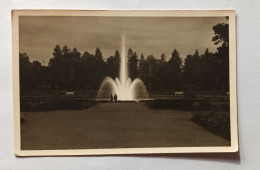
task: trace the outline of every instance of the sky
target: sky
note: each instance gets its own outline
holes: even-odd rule
[[[121,52],[122,35],[125,35],[125,44],[127,49],[131,47],[139,56],[142,52],[145,57],[152,54],[158,59],[164,52],[168,60],[171,56],[171,54],[174,49],[178,50],[182,59],[183,59],[189,54],[193,54],[197,48],[201,54],[203,53],[207,47],[211,52],[216,52],[217,46],[211,41],[214,34],[212,27],[219,23],[226,23],[229,21],[224,17],[115,17],[103,16],[99,17],[95,16],[21,16],[19,19],[19,52],[25,52],[30,57],[30,61],[38,60],[44,65],[48,65],[49,59],[53,57],[53,49],[58,43],[62,48],[65,44],[72,50],[75,46],[82,54],[86,51],[94,55],[96,47],[100,48],[103,54],[104,58],[106,58],[114,54],[117,49]]]

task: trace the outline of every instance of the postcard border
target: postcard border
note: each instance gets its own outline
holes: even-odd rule
[[[236,58],[236,15],[235,10],[12,10],[12,52],[13,98],[14,140],[14,152],[16,156],[58,156],[81,155],[109,155],[142,154],[151,154],[174,153],[213,153],[234,152],[238,152],[238,136],[237,103]],[[19,16],[120,16],[125,17],[129,16],[164,17],[202,17],[225,16],[229,16],[229,36],[230,58],[229,57],[230,82],[230,102],[231,146],[203,147],[169,147],[147,148],[128,148],[106,149],[83,149],[49,150],[21,150],[20,117],[20,108],[19,85]]]

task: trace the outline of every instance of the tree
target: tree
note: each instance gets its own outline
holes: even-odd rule
[[[62,58],[62,54],[61,49],[59,45],[56,45],[56,47],[54,49],[53,55],[54,57],[50,59],[49,64],[50,67],[55,66],[55,64],[59,63],[60,62]]]
[[[51,69],[51,71],[53,74],[52,84],[56,86],[62,86],[62,82],[64,81],[62,70],[62,53],[61,49],[59,45],[55,45],[57,46],[54,49],[53,56],[54,57],[49,60],[49,66]]]
[[[219,64],[218,68],[218,75],[219,83],[221,84],[222,88],[222,90],[229,89],[229,25],[227,24],[221,23],[223,24],[218,24],[214,26],[213,25],[213,30],[215,34],[215,35],[212,39],[215,45],[221,45],[217,48],[218,52],[216,54],[217,59]]]
[[[98,90],[99,87],[102,81],[105,77],[105,64],[102,53],[99,47],[97,47],[95,51],[95,78],[93,82],[94,82],[94,85],[93,90]]]
[[[95,51],[95,55],[96,59],[98,62],[102,62],[103,60],[102,52],[101,51],[99,47],[97,47]]]
[[[155,72],[152,71],[153,67],[155,66],[156,60],[152,55],[150,55],[145,59],[144,55],[143,54],[142,52],[140,59],[141,57],[139,64],[139,76],[140,78],[144,83],[147,89],[147,90],[151,91],[152,89],[152,77],[153,77]]]
[[[204,53],[204,54],[201,55],[201,61],[202,79],[202,85],[203,89],[208,90],[215,90],[217,89],[218,79],[218,64],[217,60],[216,55],[208,51],[210,50],[206,49]]]
[[[179,90],[181,88],[182,80],[182,61],[180,57],[179,53],[175,48],[170,59],[168,62],[168,69],[169,83],[168,81],[169,89],[172,90]]]
[[[133,51],[130,47],[130,49],[128,49],[128,56],[127,54],[128,59],[128,63],[129,75],[132,80],[138,77],[138,57],[135,51],[134,53]]]
[[[31,90],[31,89],[35,89],[37,88],[44,83],[43,81],[45,75],[43,75],[42,67],[40,62],[36,60],[37,61],[30,62],[29,59],[29,55],[28,57],[26,53],[19,53],[19,64],[20,82],[20,86],[21,92],[26,89]]]
[[[120,61],[120,54],[118,50],[117,49],[114,55],[115,56],[110,56],[107,60],[106,62],[107,66],[107,76],[109,76],[113,78],[113,79],[117,77],[119,77]]]
[[[43,75],[41,63],[38,61],[36,60],[32,62],[32,67],[31,69],[32,73],[32,77],[31,78],[33,82],[33,86],[34,88],[44,83],[43,80]]]
[[[195,53],[192,55],[187,55],[184,62],[183,73],[186,86],[190,91],[193,89],[201,89],[201,84],[202,74],[201,67],[200,56],[198,50],[196,49]]]
[[[20,86],[21,90],[30,88],[32,84],[32,80],[31,77],[32,73],[31,66],[32,65],[29,60],[29,58],[26,53],[19,53],[19,65],[20,81]]]
[[[147,62],[146,67],[148,67],[148,82],[149,82],[146,87],[148,87],[149,90],[152,91],[159,89],[161,82],[160,83],[159,70],[159,61],[152,55],[148,55],[146,61]]]
[[[158,90],[162,91],[166,90],[169,90],[170,87],[168,83],[170,72],[169,74],[168,65],[166,59],[166,55],[163,53],[162,52],[160,59],[158,63],[158,76],[160,84],[159,82],[158,87],[157,91]]]
[[[162,53],[160,59],[160,64],[162,64],[166,63],[166,57],[165,53]]]
[[[172,55],[169,61],[168,60],[168,64],[169,64],[173,67],[177,69],[180,69],[182,65],[182,61],[180,57],[179,53],[175,48],[174,51],[173,50]]]
[[[78,48],[74,47],[71,54],[72,56],[72,63],[71,67],[72,77],[72,85],[73,89],[80,89],[81,79],[85,76],[83,75],[82,75],[81,58],[81,53],[76,49]]]
[[[229,26],[228,24],[220,23],[222,24],[218,24],[214,26],[213,25],[213,30],[215,35],[212,39],[212,41],[213,41],[215,45],[221,44],[221,46],[223,46],[228,47],[229,43]]]
[[[74,48],[72,52],[66,45],[61,49],[59,45],[55,45],[57,46],[54,49],[53,56],[54,57],[50,59],[49,64],[50,68],[51,68],[54,75],[53,84],[57,85],[61,88],[63,88],[67,90],[72,90],[79,84],[78,81],[80,79],[78,74],[79,74],[80,69],[79,71],[76,67],[78,67],[80,62],[80,54],[76,48]],[[75,70],[76,70],[78,71],[76,77],[76,73]]]
[[[97,70],[96,65],[96,57],[93,55],[87,52],[84,52],[82,56],[82,67],[81,65],[83,72],[84,78],[82,78],[81,82],[81,86],[86,89],[90,90],[95,88],[95,84],[96,70]]]
[[[77,49],[75,46],[72,51],[72,56],[74,63],[77,62],[79,62],[81,59],[81,54]]]

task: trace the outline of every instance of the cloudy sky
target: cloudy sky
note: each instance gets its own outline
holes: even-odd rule
[[[216,45],[210,40],[214,35],[212,27],[218,23],[227,23],[228,21],[223,17],[97,17],[93,16],[89,17],[44,17],[21,16],[19,20],[19,32],[20,52],[26,52],[31,61],[37,60],[46,65],[51,57],[54,48],[58,43],[62,48],[65,44],[71,49],[75,47],[82,53],[87,51],[94,54],[96,47],[100,47],[105,58],[113,55],[116,49],[121,50],[121,45],[122,35],[125,34],[126,48],[132,48],[140,56],[141,52],[146,56],[152,54],[158,58],[164,52],[169,60],[174,47],[179,51],[182,58],[184,59],[187,54],[193,54],[197,48],[202,54],[207,47],[212,52],[216,51]]]

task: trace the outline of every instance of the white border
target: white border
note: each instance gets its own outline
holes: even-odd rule
[[[16,156],[35,156],[80,155],[101,155],[136,154],[145,154],[168,153],[208,153],[231,152],[238,152],[237,108],[236,65],[236,15],[234,10],[107,10],[109,11],[103,10],[12,10],[12,22],[13,58],[13,100],[14,122],[14,151]],[[221,147],[186,147],[142,148],[131,148],[109,149],[88,149],[66,150],[21,150],[20,143],[21,145],[20,122],[20,113],[19,78],[19,16],[120,16],[125,17],[129,16],[164,17],[204,17],[225,16],[229,16],[229,43],[230,63],[229,67],[230,71],[230,109],[231,131],[231,146]]]

